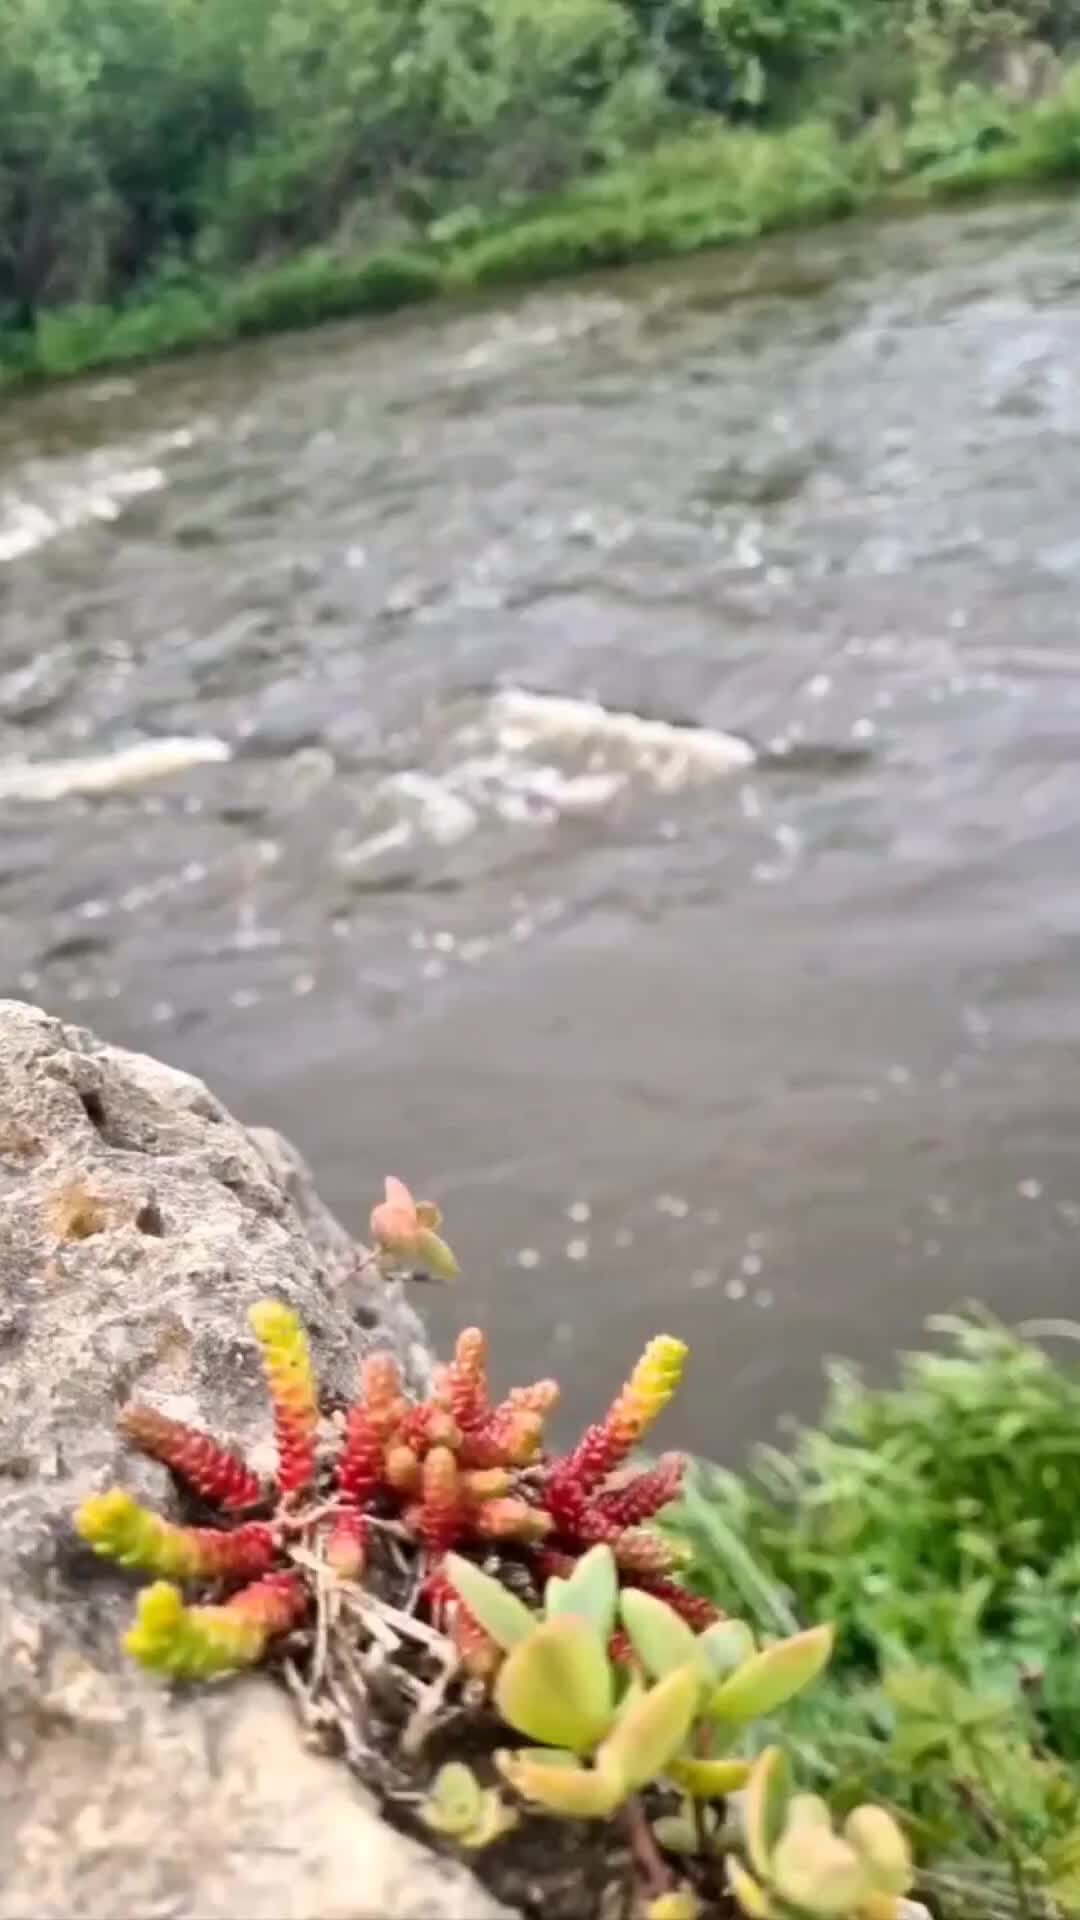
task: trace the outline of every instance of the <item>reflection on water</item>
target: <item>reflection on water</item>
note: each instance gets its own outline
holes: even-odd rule
[[[1080,313],[1073,284],[1080,209],[1058,202],[851,227],[482,306],[327,332],[8,402],[0,423],[0,939],[1,985],[205,1073],[247,1115],[285,1125],[313,1157],[329,1197],[358,1225],[383,1170],[397,1169],[446,1202],[469,1272],[438,1325],[484,1317],[512,1371],[565,1372],[576,1414],[662,1324],[694,1342],[681,1439],[731,1453],[788,1405],[812,1405],[823,1352],[883,1358],[931,1311],[974,1293],[1024,1315],[1071,1310],[1080,1221],[1080,1062],[1076,610],[1080,563]],[[131,752],[139,774],[32,806],[11,798],[11,767]],[[580,726],[523,720],[500,686],[588,701],[676,726],[619,734],[593,705]],[[233,757],[144,771],[147,739],[160,762],[182,742],[227,741]]]

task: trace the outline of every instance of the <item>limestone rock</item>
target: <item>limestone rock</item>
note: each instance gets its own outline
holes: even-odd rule
[[[0,1846],[1,1920],[331,1920],[487,1920],[505,1912],[468,1876],[389,1829],[342,1766],[307,1751],[284,1695],[259,1676],[176,1697],[133,1669],[118,1648],[135,1589],[88,1554],[72,1531],[70,1514],[82,1495],[119,1481],[168,1512],[172,1491],[165,1471],[132,1455],[116,1436],[115,1412],[133,1393],[259,1453],[269,1442],[269,1418],[245,1314],[254,1299],[272,1294],[301,1312],[326,1386],[346,1392],[363,1346],[391,1345],[416,1385],[430,1366],[421,1325],[398,1291],[365,1287],[350,1239],[320,1204],[304,1164],[280,1138],[243,1129],[199,1082],[148,1058],[117,1050],[22,1003],[0,1001]]]

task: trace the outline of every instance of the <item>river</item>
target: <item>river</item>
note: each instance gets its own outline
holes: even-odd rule
[[[455,1299],[430,1295],[436,1331],[483,1319],[504,1377],[560,1372],[575,1417],[595,1409],[649,1333],[667,1328],[692,1342],[694,1364],[668,1438],[732,1459],[786,1409],[813,1410],[829,1352],[885,1366],[931,1314],[975,1295],[1015,1319],[1073,1309],[1080,1250],[1080,202],[1056,200],[848,225],[729,253],[288,339],[5,401],[0,420],[0,763],[106,752],[152,736],[216,736],[234,756],[123,791],[0,807],[0,987],[204,1075],[245,1117],[282,1126],[310,1156],[328,1199],[359,1228],[384,1170],[441,1200],[466,1271]],[[486,694],[499,683],[564,693],[748,735],[768,752],[747,771],[685,784],[591,753],[514,746],[491,735]]]

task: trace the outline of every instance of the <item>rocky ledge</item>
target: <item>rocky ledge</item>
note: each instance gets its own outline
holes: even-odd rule
[[[130,1666],[118,1645],[133,1599],[114,1569],[98,1568],[71,1530],[71,1512],[83,1495],[119,1481],[167,1513],[172,1495],[167,1473],[124,1448],[115,1431],[116,1410],[134,1394],[235,1441],[254,1457],[270,1443],[267,1409],[244,1316],[252,1301],[272,1294],[302,1314],[326,1386],[344,1394],[364,1346],[391,1346],[418,1387],[430,1363],[422,1326],[399,1292],[363,1281],[352,1241],[319,1201],[304,1165],[281,1137],[240,1125],[199,1081],[146,1057],[118,1050],[23,1003],[0,1001],[0,1845],[1,1920],[371,1920],[496,1920],[507,1913],[464,1871],[391,1830],[344,1768],[306,1749],[285,1695],[258,1676],[174,1697]]]

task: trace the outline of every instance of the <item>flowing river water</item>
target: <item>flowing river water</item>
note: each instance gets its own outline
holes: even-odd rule
[[[785,1408],[813,1409],[827,1352],[885,1364],[932,1313],[976,1295],[1013,1318],[1067,1314],[1077,1298],[1080,1208],[1080,203],[1058,200],[846,227],[505,299],[322,332],[6,401],[0,419],[0,987],[200,1073],[246,1117],[283,1126],[312,1159],[327,1198],[359,1229],[382,1171],[398,1171],[443,1202],[466,1271],[455,1300],[429,1294],[436,1330],[483,1318],[504,1377],[559,1372],[575,1417],[594,1408],[653,1330],[689,1338],[694,1362],[669,1439],[733,1458]],[[742,771],[659,765],[648,749],[499,727],[489,697],[499,684],[552,692],[747,735],[765,751]],[[32,802],[10,796],[17,763],[104,754],[148,739],[209,737],[233,753],[144,783]]]

